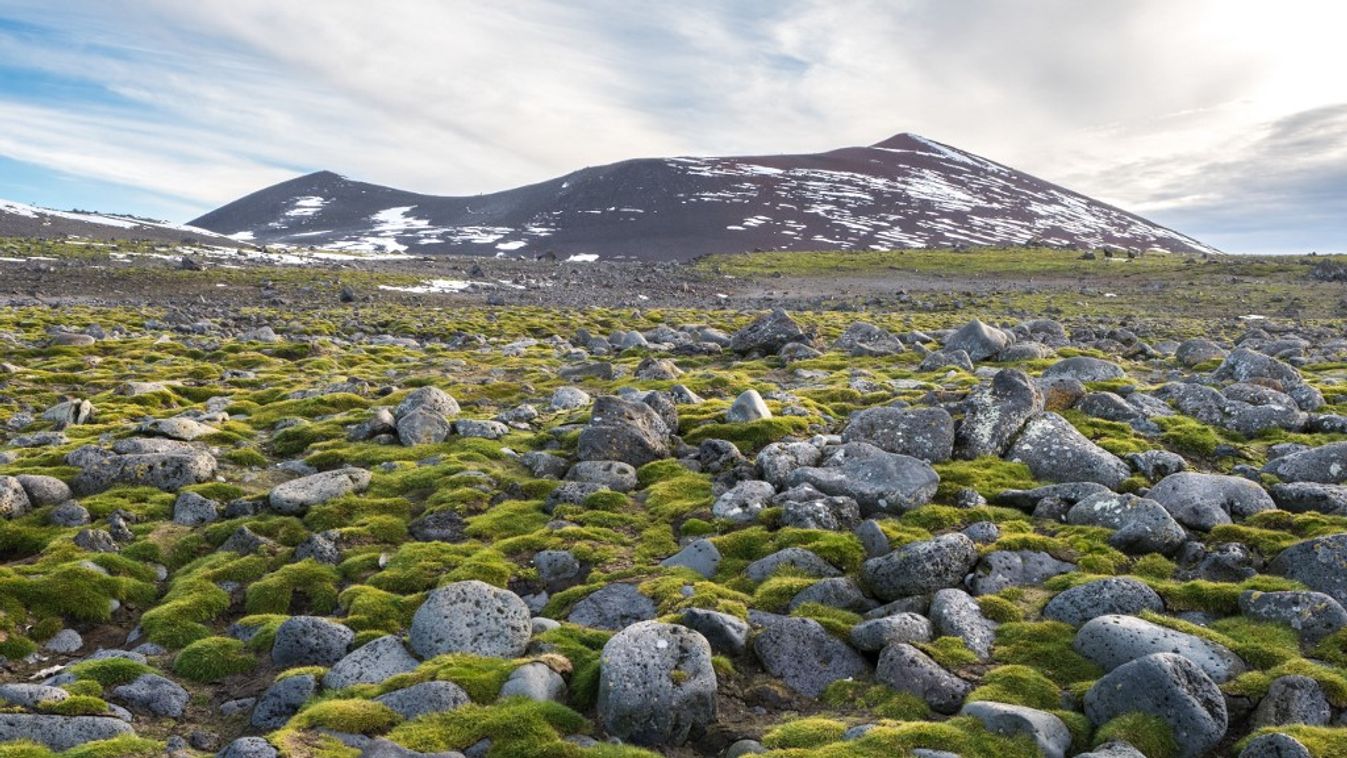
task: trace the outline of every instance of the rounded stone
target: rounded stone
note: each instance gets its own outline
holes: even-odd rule
[[[447,653],[461,652],[490,657],[515,658],[523,654],[531,637],[530,613],[524,601],[513,593],[475,580],[454,583],[431,591],[413,617],[409,638],[411,650],[424,659]]]

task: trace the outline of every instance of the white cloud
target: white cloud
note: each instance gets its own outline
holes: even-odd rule
[[[1347,54],[1336,38],[1347,19],[1347,7],[1310,0],[1186,0],[983,2],[972,0],[694,0],[684,3],[524,0],[505,3],[336,0],[150,0],[137,4],[67,2],[59,19],[39,0],[8,0],[0,15],[50,29],[43,34],[0,33],[0,63],[90,82],[127,104],[58,102],[0,91],[0,153],[61,170],[183,196],[204,209],[302,170],[327,168],[368,180],[423,192],[469,194],[538,181],[576,168],[643,155],[805,151],[876,141],[898,131],[917,131],[1113,202],[1178,220],[1191,208],[1244,202],[1235,179],[1214,187],[1206,167],[1232,165],[1231,154],[1255,150],[1274,123],[1347,100]],[[1293,198],[1299,185],[1289,178],[1282,190]]]

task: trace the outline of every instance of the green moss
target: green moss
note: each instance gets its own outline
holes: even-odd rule
[[[1211,456],[1224,441],[1221,435],[1213,428],[1187,416],[1175,415],[1151,419],[1164,430],[1160,438],[1165,445],[1182,454],[1202,456]]]
[[[1003,624],[997,629],[993,658],[1000,663],[1021,665],[1039,672],[1050,680],[1063,687],[1082,682],[1093,681],[1103,673],[1094,663],[1076,653],[1072,646],[1076,630],[1066,623],[1051,621],[1035,622],[1018,622]]]
[[[883,718],[904,721],[913,721],[927,718],[930,714],[929,707],[922,698],[911,693],[898,691],[886,685],[850,679],[835,681],[828,686],[819,698],[822,702],[834,708],[844,708]]]
[[[330,613],[337,605],[337,586],[339,577],[335,568],[310,559],[295,563],[287,564],[249,586],[246,592],[246,609],[251,614],[282,614],[290,612],[297,592],[306,599],[306,610],[319,614]]]
[[[80,662],[70,667],[69,672],[78,679],[91,679],[104,687],[109,687],[129,683],[143,674],[154,673],[154,669],[144,664],[127,659],[114,657]]]
[[[769,444],[790,436],[803,434],[808,431],[810,421],[807,417],[791,416],[774,416],[774,417],[739,423],[707,423],[690,430],[683,435],[685,442],[695,445],[707,439],[723,439],[732,442],[746,455],[750,456]]]
[[[106,715],[109,710],[108,704],[100,697],[89,695],[73,695],[61,701],[48,701],[40,704],[40,708],[43,712],[66,716],[95,715]]]
[[[1324,726],[1310,726],[1302,724],[1289,724],[1258,729],[1234,745],[1235,751],[1242,751],[1252,739],[1267,734],[1278,733],[1288,735],[1303,744],[1314,758],[1344,758],[1347,754],[1347,729]]]
[[[1035,669],[1021,665],[1009,665],[995,668],[985,676],[981,685],[972,691],[968,697],[968,701],[990,701],[1014,704],[1044,710],[1052,710],[1061,707],[1061,688]]]
[[[487,753],[488,758],[505,758],[513,756],[543,756],[558,750],[558,744],[566,734],[587,732],[588,724],[581,715],[558,703],[511,698],[491,706],[469,704],[451,711],[430,714],[395,728],[388,734],[388,738],[404,747],[423,752],[461,750],[484,739],[492,739],[491,749]]]
[[[302,728],[325,728],[367,735],[384,733],[402,721],[401,717],[389,707],[375,701],[358,699],[333,699],[318,702],[302,710],[292,719],[291,726]]]
[[[862,617],[858,614],[841,609],[814,602],[807,602],[801,604],[790,612],[792,616],[810,618],[818,622],[831,633],[844,639],[849,635],[851,628],[862,621]]]
[[[540,635],[537,639],[567,658],[571,662],[572,671],[568,681],[570,702],[578,708],[587,709],[593,705],[597,697],[600,668],[600,656],[604,645],[611,636],[608,631],[585,628],[568,624]]]
[[[188,645],[179,652],[174,661],[173,668],[176,673],[190,680],[200,682],[214,682],[231,675],[251,671],[257,664],[257,660],[245,650],[243,642],[237,639],[222,637],[208,637],[196,641]]]
[[[979,659],[975,653],[968,649],[961,638],[950,636],[941,636],[928,643],[920,643],[916,645],[943,667],[949,669],[955,669],[977,663]]]
[[[820,747],[841,738],[847,727],[843,722],[832,719],[817,717],[790,721],[779,725],[767,731],[760,742],[769,749],[806,748]]]
[[[985,595],[977,598],[979,608],[984,616],[999,623],[1022,621],[1024,617],[1024,613],[1016,604],[1005,598],[994,595]]]
[[[985,457],[972,460],[956,460],[933,465],[940,478],[937,497],[946,500],[950,499],[959,488],[969,487],[976,489],[984,498],[993,498],[1008,489],[1031,489],[1038,484],[1027,466],[1023,463],[1007,461],[994,457]]]
[[[1176,758],[1179,754],[1179,747],[1171,728],[1164,720],[1156,716],[1139,712],[1133,712],[1118,716],[1099,727],[1096,731],[1094,741],[1096,746],[1112,741],[1123,741],[1130,744],[1149,758]]]

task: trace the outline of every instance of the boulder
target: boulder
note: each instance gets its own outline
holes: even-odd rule
[[[1267,380],[1292,397],[1304,411],[1317,411],[1325,402],[1318,390],[1307,384],[1296,369],[1276,359],[1247,348],[1237,348],[1228,355],[1223,362],[1212,374],[1212,380],[1219,381],[1246,382]]]
[[[753,641],[753,650],[769,674],[780,679],[790,688],[807,697],[816,698],[834,681],[868,675],[870,666],[860,654],[829,633],[816,620],[800,617],[783,617],[767,626]]]
[[[744,570],[744,577],[753,582],[763,582],[784,567],[794,574],[821,578],[841,576],[842,572],[813,552],[801,547],[786,547],[749,564]]]
[[[396,418],[400,419],[418,410],[424,411],[443,418],[449,418],[457,415],[460,411],[460,407],[456,400],[441,389],[431,386],[423,386],[415,389],[408,393],[395,409],[394,414]]]
[[[1286,591],[1264,592],[1248,590],[1240,594],[1238,601],[1241,613],[1250,618],[1287,624],[1298,633],[1305,642],[1313,644],[1347,626],[1347,610],[1334,598],[1321,592],[1307,591]]]
[[[245,736],[234,740],[217,754],[215,758],[277,758],[278,753],[263,737]]]
[[[1110,546],[1131,554],[1161,553],[1167,555],[1174,553],[1186,541],[1186,534],[1180,525],[1163,506],[1153,500],[1132,495],[1103,492],[1081,499],[1066,512],[1066,520],[1068,524],[1105,527],[1116,530],[1109,538]]]
[[[181,718],[189,699],[189,693],[174,681],[159,675],[146,673],[141,675],[129,683],[111,689],[111,695],[134,711],[146,713],[158,717]]]
[[[881,653],[875,672],[875,679],[898,691],[913,694],[923,699],[934,711],[944,714],[952,714],[958,711],[972,688],[968,683],[948,672],[922,651],[909,644],[897,643],[885,647]]]
[[[453,423],[444,416],[425,408],[417,408],[397,419],[396,429],[399,442],[405,446],[432,444],[443,442],[454,432]]]
[[[1133,712],[1140,712],[1159,717],[1171,727],[1183,758],[1196,758],[1207,753],[1221,741],[1229,724],[1225,700],[1220,690],[1198,665],[1180,655],[1162,652],[1145,656],[1123,664],[1097,681],[1084,696],[1084,712],[1094,725],[1099,726],[1118,716]]]
[[[898,337],[880,327],[864,322],[853,322],[843,333],[833,345],[833,349],[858,357],[867,356],[880,356],[896,354],[904,351],[904,346]]]
[[[740,394],[732,404],[726,414],[726,420],[731,423],[744,423],[772,417],[772,414],[761,395],[754,389],[749,389]]]
[[[756,353],[765,355],[774,354],[789,343],[807,341],[807,337],[801,328],[783,309],[777,308],[769,314],[759,318],[747,326],[737,331],[730,337],[729,348],[734,352],[742,355]]]
[[[748,524],[757,520],[758,515],[776,493],[775,489],[769,482],[753,480],[745,480],[737,483],[730,489],[720,495],[712,505],[711,513],[715,518],[728,520],[736,524]]]
[[[983,616],[978,603],[964,591],[954,588],[938,590],[932,598],[928,615],[937,635],[955,637],[962,640],[966,648],[984,660],[990,658],[998,624]]]
[[[13,518],[25,515],[32,507],[27,493],[18,479],[11,476],[0,476],[0,517]]]
[[[984,701],[965,703],[959,714],[976,718],[989,732],[1007,736],[1027,735],[1031,737],[1043,758],[1064,758],[1072,745],[1072,734],[1060,718],[1048,712],[1018,705]]]
[[[456,582],[432,590],[413,616],[408,641],[413,652],[426,659],[447,653],[467,653],[480,656],[510,658],[522,656],[532,635],[531,615],[526,604],[514,593],[474,580]]]
[[[387,706],[407,721],[426,714],[448,711],[470,703],[471,699],[463,689],[452,682],[435,680],[419,683],[378,696],[373,700]]]
[[[268,502],[272,510],[285,515],[301,515],[311,507],[348,494],[362,491],[368,487],[371,479],[370,471],[349,467],[310,475],[282,483],[273,488],[268,497]]]
[[[1036,478],[1056,482],[1094,482],[1116,490],[1130,473],[1129,467],[1120,459],[1089,440],[1064,418],[1056,413],[1042,413],[1027,422],[1005,455],[1008,459],[1025,463]]]
[[[691,569],[707,579],[712,579],[716,574],[721,561],[721,554],[711,541],[705,539],[698,539],[689,543],[677,553],[661,561],[660,565],[667,567],[683,567]]]
[[[1044,410],[1044,398],[1037,386],[1024,372],[1017,369],[1002,369],[989,382],[976,387],[963,403],[965,414],[957,429],[954,450],[955,457],[963,459],[1003,455],[1026,422]]]
[[[715,651],[733,656],[740,656],[746,651],[750,628],[747,623],[736,616],[708,609],[690,608],[685,610],[681,619],[682,625],[694,630],[703,635]]]
[[[914,457],[886,452],[875,446],[862,442],[849,442],[830,451],[820,466],[796,469],[789,477],[790,486],[808,484],[828,495],[849,497],[855,500],[864,514],[885,513],[903,513],[926,504],[934,495],[939,483],[939,476],[929,464]]]
[[[949,533],[924,541],[910,543],[885,555],[865,560],[861,571],[865,582],[878,597],[888,601],[908,596],[933,592],[940,589],[958,586],[978,560],[978,551],[973,541],[961,533]]]
[[[0,742],[11,742],[19,740],[28,740],[36,742],[55,752],[63,752],[89,742],[112,739],[120,736],[135,734],[130,724],[117,718],[98,716],[68,716],[9,713],[0,713]]]
[[[1042,378],[1050,380],[1065,378],[1074,379],[1083,383],[1107,381],[1125,378],[1125,371],[1116,364],[1102,359],[1086,356],[1073,356],[1056,362],[1043,371]]]
[[[273,662],[282,669],[300,666],[331,666],[345,657],[348,648],[355,638],[355,633],[344,625],[323,618],[311,616],[294,616],[282,622],[276,629],[271,654]]]
[[[1249,720],[1252,728],[1301,724],[1312,726],[1327,726],[1333,715],[1333,711],[1320,684],[1310,677],[1301,675],[1287,675],[1274,679]]]
[[[642,621],[652,619],[656,616],[657,608],[654,601],[642,594],[634,585],[622,583],[612,583],[587,596],[576,603],[566,619],[572,623],[595,628],[617,631]]]
[[[1256,513],[1277,508],[1274,501],[1260,485],[1241,477],[1191,472],[1179,472],[1167,476],[1150,489],[1146,497],[1160,503],[1181,525],[1201,531],[1209,531],[1217,525],[1232,523],[1235,518],[1243,519]]]
[[[700,634],[688,628],[646,620],[630,626],[614,635],[604,646],[600,663],[600,674],[596,711],[605,731],[611,735],[635,744],[649,746],[682,744],[715,721],[717,684],[710,645]]]
[[[1310,539],[1292,546],[1279,553],[1269,566],[1272,572],[1300,582],[1310,589],[1326,594],[1341,604],[1347,605],[1347,532]]]
[[[950,335],[945,341],[944,350],[962,350],[967,353],[969,359],[975,362],[985,360],[994,356],[1013,342],[1013,336],[1002,330],[984,323],[978,319],[974,319]]]
[[[866,442],[887,452],[910,456],[932,463],[948,461],[952,454],[955,430],[953,419],[944,408],[922,408],[912,409],[889,407],[875,407],[853,413],[842,433],[844,442]]]
[[[1315,482],[1325,484],[1340,484],[1347,480],[1347,442],[1336,442],[1279,457],[1269,461],[1262,469],[1264,473],[1272,474],[1285,482]]]
[[[1239,758],[1312,758],[1313,755],[1305,745],[1288,734],[1274,732],[1261,735],[1250,740],[1239,754]]]
[[[1245,664],[1227,648],[1197,636],[1166,628],[1134,616],[1103,615],[1086,622],[1078,631],[1073,644],[1075,650],[1108,672],[1129,662],[1159,652],[1177,654],[1197,665],[1213,682],[1223,683],[1245,671]]]
[[[649,404],[609,395],[599,397],[594,404],[590,423],[581,431],[578,441],[578,456],[580,460],[622,461],[636,467],[670,456],[669,439],[670,429],[663,418]]]
[[[303,704],[318,691],[318,680],[313,674],[297,674],[276,680],[257,700],[250,718],[250,723],[255,729],[274,730],[284,726]]]
[[[974,595],[994,594],[1012,586],[1036,586],[1051,577],[1074,570],[1076,565],[1058,560],[1045,552],[1028,550],[1002,551],[990,552],[983,556],[968,579],[967,584]]]
[[[924,616],[910,612],[899,612],[884,617],[866,620],[852,627],[850,634],[851,645],[864,652],[877,652],[892,644],[905,643],[928,642],[936,636],[932,622]]]
[[[1146,610],[1161,612],[1165,609],[1163,599],[1145,583],[1130,577],[1110,577],[1085,583],[1061,592],[1052,598],[1043,609],[1042,614],[1045,619],[1060,621],[1078,627],[1095,618],[1110,615],[1122,615],[1135,616]]]
[[[416,669],[420,662],[408,653],[398,638],[390,635],[374,639],[349,653],[327,671],[323,678],[323,686],[328,689],[341,689],[360,683],[378,684],[393,676]]]

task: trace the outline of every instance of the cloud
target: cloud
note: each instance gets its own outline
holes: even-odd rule
[[[1347,101],[1346,54],[1335,38],[1347,10],[1312,0],[1288,0],[1275,9],[1255,0],[1000,3],[981,0],[692,0],[682,3],[528,0],[507,3],[334,0],[146,0],[135,5],[69,0],[58,17],[40,0],[8,0],[0,14],[0,88],[0,155],[172,197],[203,210],[298,172],[325,169],[425,193],[472,194],[539,181],[580,167],[646,155],[812,151],[873,142],[902,130],[922,133],[1155,217],[1195,234],[1245,241],[1251,224],[1263,240],[1303,241],[1305,230],[1280,221],[1275,209],[1318,208],[1345,199],[1337,153],[1347,136],[1323,110]],[[1340,225],[1315,212],[1312,232],[1335,245]],[[32,92],[11,71],[71,84]]]

